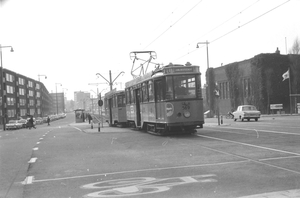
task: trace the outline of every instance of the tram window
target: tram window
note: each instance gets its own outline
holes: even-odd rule
[[[126,104],[130,104],[130,94],[129,89],[125,89],[126,100]]]
[[[149,98],[149,102],[153,102],[154,100],[154,92],[153,81],[149,81],[148,84],[148,88]]]
[[[132,89],[134,88],[130,88],[130,89],[131,103],[135,104],[135,91]]]
[[[162,101],[164,99],[163,96],[163,87],[162,82],[160,79],[159,81],[155,81],[155,92],[156,98],[155,96],[156,101]]]
[[[168,100],[172,100],[174,96],[173,95],[173,80],[172,76],[167,76],[166,79],[166,99]]]
[[[196,88],[195,75],[184,75],[180,76],[174,76],[175,93],[175,97],[176,99],[185,98],[195,98],[196,96]]]
[[[142,102],[148,102],[148,94],[147,83],[143,83],[142,86]]]
[[[125,106],[124,103],[125,105],[124,100],[124,96],[123,95],[118,95],[117,98],[118,105],[117,103],[118,107],[124,107]]]
[[[116,96],[113,96],[113,107],[116,107]]]

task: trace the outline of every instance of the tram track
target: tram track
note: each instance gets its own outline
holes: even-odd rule
[[[204,138],[211,139],[219,141],[226,142],[238,145],[248,146],[250,147],[257,148],[280,153],[288,154],[291,156],[282,157],[278,157],[262,159],[255,159],[248,157],[236,154],[222,150],[217,149],[207,146],[202,145],[198,145],[199,147],[212,151],[226,155],[231,156],[233,156],[243,160],[247,160],[250,162],[254,162],[254,163],[263,165],[267,166],[286,171],[300,175],[300,171],[298,171],[287,168],[280,166],[274,165],[270,163],[267,163],[264,161],[281,159],[292,158],[296,158],[300,157],[300,153],[297,153],[283,150],[266,147],[260,146],[253,144],[245,143],[231,140],[213,137],[211,136],[196,134],[196,136]]]

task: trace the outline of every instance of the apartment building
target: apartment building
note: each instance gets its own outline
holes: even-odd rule
[[[10,70],[3,68],[3,76],[0,76],[3,83],[0,84],[0,115],[1,117],[0,122],[2,125],[4,115],[6,124],[10,120],[14,119],[25,118],[29,115],[33,115],[35,117],[42,117],[47,115],[51,113],[53,101],[47,89],[42,82],[40,82]],[[3,98],[1,97],[3,92]]]

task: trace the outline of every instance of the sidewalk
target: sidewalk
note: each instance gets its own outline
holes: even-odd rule
[[[111,127],[106,123],[103,123],[103,128],[101,122],[100,124],[100,130],[99,132],[99,127],[98,123],[94,123],[93,126],[87,122],[82,122],[84,123],[71,123],[70,126],[80,129],[82,132],[89,133],[105,133],[122,132],[133,132],[133,130],[129,128]]]

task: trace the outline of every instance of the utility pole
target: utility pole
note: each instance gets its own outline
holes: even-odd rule
[[[119,73],[117,77],[113,80],[112,81],[111,70],[109,70],[109,80],[108,80],[99,73],[96,73],[96,75],[100,75],[107,83],[108,81],[108,83],[110,87],[110,91],[114,90],[113,89],[113,84],[115,81],[120,75],[120,74],[125,73],[123,71]]]

